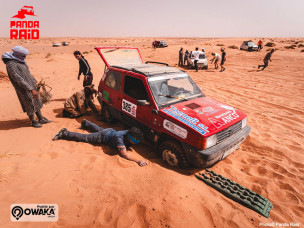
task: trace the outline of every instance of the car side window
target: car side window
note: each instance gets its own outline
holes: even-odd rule
[[[122,78],[122,74],[118,72],[110,71],[109,71],[105,79],[105,85],[117,91],[120,91]]]
[[[126,75],[125,77],[124,84],[124,94],[125,94],[137,100],[148,100],[148,95],[145,87],[142,80],[139,79],[131,76]]]

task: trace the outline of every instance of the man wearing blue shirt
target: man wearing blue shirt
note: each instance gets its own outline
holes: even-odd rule
[[[93,132],[90,134],[85,134],[70,132],[65,128],[62,129],[54,136],[53,141],[61,139],[70,140],[80,142],[85,142],[93,144],[105,144],[113,148],[117,148],[120,152],[122,156],[126,159],[136,162],[140,166],[144,166],[148,163],[144,160],[139,160],[132,157],[127,151],[131,146],[140,143],[141,140],[143,140],[143,135],[139,128],[133,127],[129,130],[117,131],[111,128],[103,128],[89,121],[84,119],[81,124],[81,128]]]

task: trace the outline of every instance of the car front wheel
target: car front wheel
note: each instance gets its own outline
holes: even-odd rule
[[[172,141],[166,141],[161,144],[159,149],[162,156],[163,160],[171,166],[176,167],[178,167],[183,169],[188,167],[189,166],[189,162],[187,160],[184,150],[176,143]]]

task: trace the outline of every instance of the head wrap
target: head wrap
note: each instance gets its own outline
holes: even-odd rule
[[[25,63],[26,61],[24,60],[29,53],[27,49],[26,49],[21,46],[17,46],[12,49],[13,53],[9,52],[6,52],[6,53],[2,55],[2,59],[4,60],[5,59],[14,59],[19,61],[20,62]]]

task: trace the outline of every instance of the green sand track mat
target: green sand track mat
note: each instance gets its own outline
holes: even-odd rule
[[[210,170],[206,169],[204,173],[200,173],[195,175],[198,179],[204,182],[215,189],[220,192],[224,195],[229,198],[250,209],[251,209],[268,218],[269,217],[269,213],[273,206],[271,202],[267,199],[260,195],[222,176]]]

